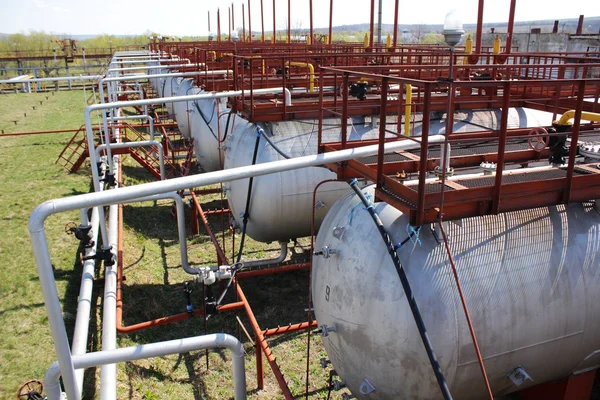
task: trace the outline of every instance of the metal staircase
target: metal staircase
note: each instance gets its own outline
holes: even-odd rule
[[[78,170],[89,155],[86,139],[85,129],[85,125],[81,125],[80,127],[69,141],[58,157],[56,163],[62,166],[70,173],[74,173]]]

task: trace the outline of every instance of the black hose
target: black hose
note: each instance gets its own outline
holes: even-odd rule
[[[243,217],[242,236],[235,266],[233,269],[232,275],[223,291],[216,302],[216,306],[220,305],[228,291],[238,270],[240,269],[239,265],[241,260],[245,240],[247,225],[249,217],[249,211],[254,177],[250,177],[245,208]],[[262,135],[260,127],[257,127],[257,133],[253,156],[251,165],[255,165],[257,157],[260,141]]]
[[[272,142],[264,130],[260,129],[260,132],[261,134],[270,146],[279,154],[286,159],[290,159],[291,158],[288,154],[284,153],[281,149]]]
[[[207,120],[204,114],[200,109],[197,103],[198,102],[193,102],[193,104],[207,126],[213,136],[217,142],[220,142],[217,136],[214,131],[210,125],[210,123],[214,117],[215,111],[213,107],[213,113],[210,120]]]
[[[246,233],[247,225],[249,217],[249,212],[252,190],[254,177],[250,177],[245,208],[243,218],[242,235],[238,254],[236,262],[238,264],[241,260],[242,254]],[[260,139],[262,135],[263,130],[259,127],[257,127],[257,133],[253,156],[251,165],[255,165],[257,157],[259,147]]]
[[[420,335],[444,399],[449,400],[453,398],[448,387],[444,376],[431,344],[427,331],[415,298],[403,267],[396,251],[396,247],[393,243],[390,236],[386,231],[381,220],[375,210],[373,205],[369,203],[365,196],[357,184],[357,180],[353,179],[349,183],[352,188],[366,208],[376,225],[391,257],[397,273],[399,277],[405,293]]]

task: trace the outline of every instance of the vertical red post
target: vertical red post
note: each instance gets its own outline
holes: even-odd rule
[[[398,31],[398,24],[399,4],[399,0],[395,0],[395,10],[394,21],[393,44],[393,48],[397,47]]]
[[[333,43],[332,34],[333,14],[333,0],[330,0],[330,6],[329,25],[329,33],[328,31],[329,39],[329,44],[331,44]]]
[[[370,21],[370,27],[369,42],[369,46],[373,46],[374,40],[374,30],[375,4],[375,0],[371,0],[371,4]]]
[[[576,35],[581,35],[583,31],[584,17],[584,15],[580,15],[579,18],[578,24],[576,32]]]
[[[508,81],[504,83],[503,90],[503,101],[500,128],[500,135],[498,147],[498,156],[494,190],[494,195],[492,201],[492,213],[496,214],[500,212],[500,200],[502,192],[502,181],[503,175],[506,146],[508,123],[508,117],[510,102],[510,82]]]
[[[261,17],[261,27],[262,35],[261,40],[263,44],[265,40],[264,25],[264,13],[263,4],[263,0],[260,1]]]
[[[424,92],[423,101],[423,111],[422,124],[421,143],[420,156],[419,173],[418,177],[419,181],[418,188],[418,200],[417,202],[418,214],[415,222],[411,220],[411,224],[417,226],[421,226],[424,217],[425,203],[425,181],[427,177],[428,142],[430,125],[430,109],[432,93],[431,83],[425,83],[423,87]]]
[[[231,37],[232,31],[232,26],[231,13],[231,9],[228,8],[228,15],[229,21],[228,19],[229,35],[229,39],[228,39],[231,43],[232,39]]]
[[[232,2],[231,11],[231,23],[233,31],[235,31],[236,27],[235,29],[234,12],[234,5]]]
[[[477,21],[476,36],[475,41],[476,39],[475,52],[477,54],[481,54],[482,45],[483,23],[484,4],[485,0],[479,0],[478,14]]]
[[[250,42],[252,42],[253,38],[253,36],[251,26],[251,0],[248,0],[248,20],[249,32]]]
[[[516,0],[511,0],[510,8],[508,25],[507,32],[506,48],[505,52],[506,54],[510,54],[511,52],[511,48],[513,33],[516,4]]]
[[[384,147],[385,143],[386,129],[387,103],[388,84],[388,77],[383,78],[381,88],[381,100],[379,122],[379,136],[377,160],[377,175],[376,188],[380,189],[384,186],[383,169],[383,165],[385,153]]]
[[[276,2],[277,1],[273,0],[273,37],[272,42],[275,43],[276,43],[276,4],[275,4]]]
[[[310,43],[313,44],[314,37],[313,28],[313,1],[311,0],[309,0],[309,8],[310,32]]]
[[[243,24],[242,37],[241,41],[244,42],[246,39],[246,34],[245,17],[245,7],[243,2],[242,5],[242,20]]]
[[[288,43],[291,43],[291,0],[288,0],[288,22],[287,31]]]
[[[218,9],[217,14],[217,41],[220,42],[221,42],[221,36],[220,19],[220,9]]]

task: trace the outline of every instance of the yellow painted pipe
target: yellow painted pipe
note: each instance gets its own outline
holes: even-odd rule
[[[388,33],[386,41],[386,48],[388,48],[388,49],[392,47],[392,39],[390,34]]]
[[[405,94],[406,102],[405,111],[404,132],[404,136],[410,136],[410,123],[412,108],[412,85],[406,83],[405,88]]]
[[[207,55],[210,54],[214,55],[213,56],[213,60],[216,59],[216,51],[207,51]]]
[[[465,53],[469,55],[472,54],[473,50],[473,41],[471,35],[472,34],[469,34],[466,40],[465,45]]]
[[[496,35],[493,46],[493,54],[496,55],[500,53],[501,43],[501,39],[500,41],[499,35]]]
[[[256,55],[258,56],[245,56],[245,58],[260,59],[262,59],[262,56]],[[265,75],[265,61],[263,58],[262,63],[262,74]]]
[[[571,125],[570,120],[574,118],[576,111],[574,110],[569,110],[562,115],[560,119],[554,122],[555,124],[560,125]],[[600,114],[596,113],[587,112],[583,111],[581,115],[581,119],[588,121],[600,122]]]
[[[364,40],[364,48],[368,48],[369,46],[369,37],[367,33],[365,33]]]
[[[306,67],[308,68],[309,72],[309,92],[314,92],[314,78],[315,76],[314,67],[311,63],[303,62],[291,62],[287,61],[285,65],[287,66]]]

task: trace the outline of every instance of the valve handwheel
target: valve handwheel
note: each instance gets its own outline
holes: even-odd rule
[[[69,235],[73,235],[74,234],[76,229],[77,229],[77,225],[76,223],[71,221],[65,225],[65,233]]]
[[[541,151],[547,147],[549,142],[549,138],[548,133],[546,129],[542,127],[537,127],[539,128],[534,128],[530,131],[529,135],[531,136],[528,141],[529,146],[532,150],[537,151]]]
[[[41,381],[37,380],[30,380],[22,385],[19,389],[17,393],[17,399],[22,400],[26,400],[43,399],[42,395],[43,391],[43,385]]]

